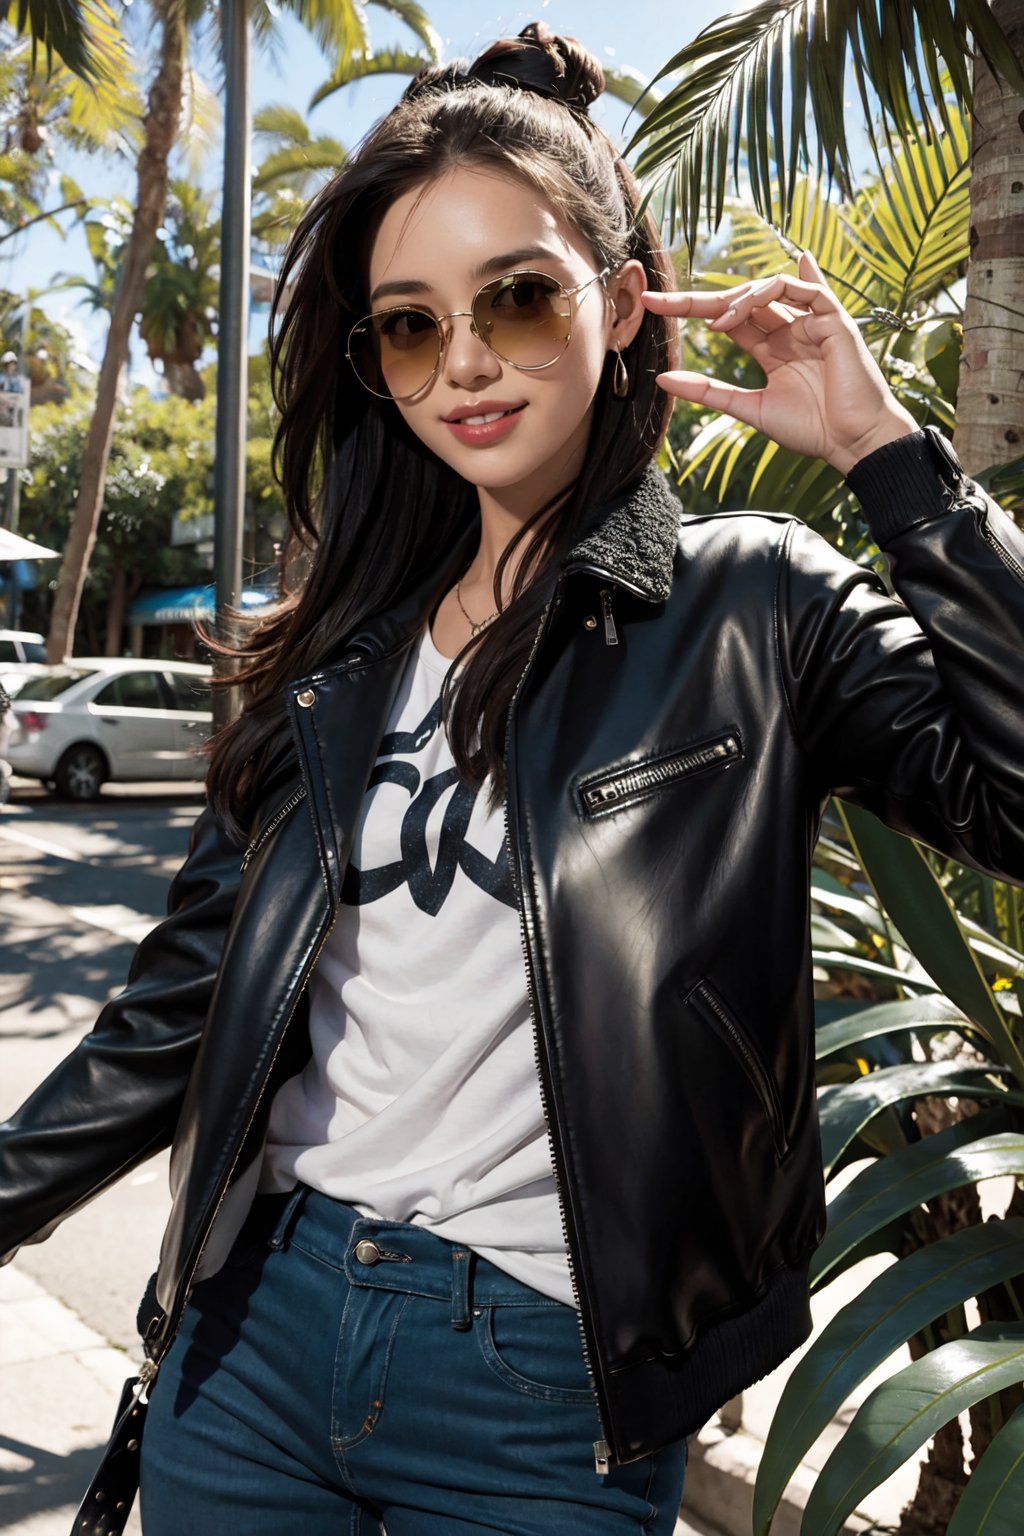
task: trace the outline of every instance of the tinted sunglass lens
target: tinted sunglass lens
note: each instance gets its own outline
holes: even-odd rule
[[[521,367],[542,367],[555,361],[566,348],[571,332],[571,302],[564,289],[554,280],[540,273],[519,272],[494,280],[480,290],[474,303],[473,318],[478,333],[503,360]]]
[[[368,317],[353,327],[349,342],[349,354],[354,368],[362,383],[374,393],[400,399],[412,397],[427,385],[437,365],[440,353],[440,339],[435,319],[424,312],[410,309],[388,311]]]

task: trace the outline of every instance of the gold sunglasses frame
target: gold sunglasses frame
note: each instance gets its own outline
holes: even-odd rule
[[[455,311],[436,317],[423,307],[413,304],[404,304],[369,313],[354,323],[348,332],[345,355],[358,382],[369,393],[380,399],[402,402],[413,399],[431,386],[443,364],[451,330],[444,327],[442,322],[465,316],[471,319],[470,331],[501,361],[521,371],[540,371],[555,364],[567,350],[573,336],[574,308],[570,303],[568,335],[560,352],[547,363],[532,365],[518,364],[498,352],[486,338],[482,337],[476,327],[473,307],[468,311]],[[439,347],[437,360],[427,380],[411,394],[399,396],[374,390],[363,380],[352,358],[352,337],[359,328],[388,315],[411,312],[424,315],[434,323],[439,337]],[[613,269],[607,266],[582,283],[568,289],[550,274],[534,268],[517,269],[481,284],[474,295],[472,307],[486,288],[525,276],[540,277],[556,285],[569,301],[597,281],[603,284]]]

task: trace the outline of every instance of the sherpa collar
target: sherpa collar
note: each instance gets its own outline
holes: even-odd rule
[[[664,602],[670,594],[673,566],[683,509],[662,471],[652,464],[632,491],[601,508],[588,530],[563,561],[566,572],[581,571],[608,577],[649,601]]]

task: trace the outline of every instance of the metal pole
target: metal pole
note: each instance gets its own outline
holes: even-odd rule
[[[226,609],[240,606],[241,588],[247,396],[247,345],[249,306],[250,226],[250,122],[247,12],[244,0],[221,0],[225,78],[224,167],[214,480],[214,551],[217,636],[231,636],[232,628]],[[226,724],[238,710],[236,690],[214,695],[214,727]],[[214,658],[217,674],[229,674],[233,669],[229,658]]]

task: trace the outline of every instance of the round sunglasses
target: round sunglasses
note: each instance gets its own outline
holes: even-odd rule
[[[459,311],[438,317],[416,305],[404,305],[375,312],[356,322],[349,331],[346,354],[360,383],[376,397],[401,401],[414,397],[430,384],[442,363],[448,339],[441,322],[465,315],[471,319],[471,330],[500,360],[527,372],[552,366],[566,350],[572,337],[573,298],[598,281],[603,284],[611,269],[608,265],[586,281],[569,289],[545,273],[520,269],[487,282],[476,292],[470,311]]]

